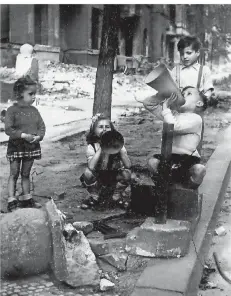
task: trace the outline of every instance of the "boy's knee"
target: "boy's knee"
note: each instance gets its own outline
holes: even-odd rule
[[[84,177],[84,181],[86,185],[88,185],[93,183],[97,180],[96,179],[92,171],[88,168],[85,169],[87,170],[85,170],[83,175]]]
[[[156,173],[158,170],[158,166],[160,161],[158,159],[154,158],[150,158],[148,161],[148,163],[147,163],[149,171],[154,172],[152,173]]]
[[[192,175],[196,177],[202,177],[202,178],[204,177],[206,173],[206,169],[204,165],[200,164],[195,164],[190,170]]]

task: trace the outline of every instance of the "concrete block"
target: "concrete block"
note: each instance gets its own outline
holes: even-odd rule
[[[198,215],[198,190],[186,189],[177,184],[169,188],[168,199],[168,218],[171,219],[178,220],[193,221]],[[141,214],[145,214],[149,216],[154,216],[154,211],[156,204],[155,189],[155,185],[145,184],[141,184],[137,185],[133,185],[131,188],[131,207],[133,211]]]
[[[116,268],[117,270],[121,271],[125,271],[126,269],[126,263],[128,258],[128,254],[124,253],[116,252],[118,253],[105,254],[107,255],[100,256],[100,260],[101,258],[104,262],[105,261]]]
[[[125,242],[125,237],[123,240],[123,238],[103,240],[104,239],[99,240],[88,238],[90,245],[92,250],[96,256],[100,256],[105,255],[111,253],[124,251],[126,243]]]
[[[153,218],[147,218],[141,226],[134,229],[128,233],[126,240],[126,251],[130,254],[138,255],[146,257],[178,257],[185,256],[187,253],[189,248],[191,235],[190,230],[191,225],[188,221],[167,220],[167,224],[155,224]]]
[[[171,219],[178,220],[191,221],[195,219],[198,215],[198,191],[196,190],[184,188],[176,184],[169,189],[168,211],[168,218]]]

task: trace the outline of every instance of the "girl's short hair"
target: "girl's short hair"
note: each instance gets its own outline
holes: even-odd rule
[[[92,144],[98,141],[99,139],[99,138],[95,133],[95,129],[99,121],[104,120],[109,120],[110,126],[112,131],[114,131],[116,130],[113,124],[109,118],[102,113],[100,113],[93,116],[92,121],[89,132],[87,133],[86,138],[87,144]]]
[[[181,38],[178,43],[177,46],[179,52],[186,48],[187,47],[192,46],[192,49],[196,51],[196,52],[200,50],[201,46],[201,43],[199,38],[195,36],[185,36]]]
[[[20,100],[22,99],[22,95],[25,90],[26,90],[28,86],[32,85],[36,85],[37,83],[30,78],[29,76],[24,76],[26,77],[19,78],[14,84],[13,90],[14,94],[16,100]]]

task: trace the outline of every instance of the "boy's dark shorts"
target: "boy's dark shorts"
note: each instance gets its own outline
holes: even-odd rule
[[[181,183],[187,182],[188,181],[190,177],[189,170],[193,165],[201,163],[200,162],[200,158],[195,156],[188,155],[172,154],[170,160],[169,159],[172,175],[172,182]],[[158,154],[154,154],[153,157],[161,161],[163,160],[163,159],[162,155]]]

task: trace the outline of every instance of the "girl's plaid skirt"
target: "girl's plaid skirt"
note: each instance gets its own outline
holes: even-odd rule
[[[23,139],[17,139],[15,140],[9,139],[7,150],[7,154],[6,156],[9,161],[12,161],[16,159],[28,158],[31,159],[41,159],[41,148],[39,143],[30,143],[26,141]]]

